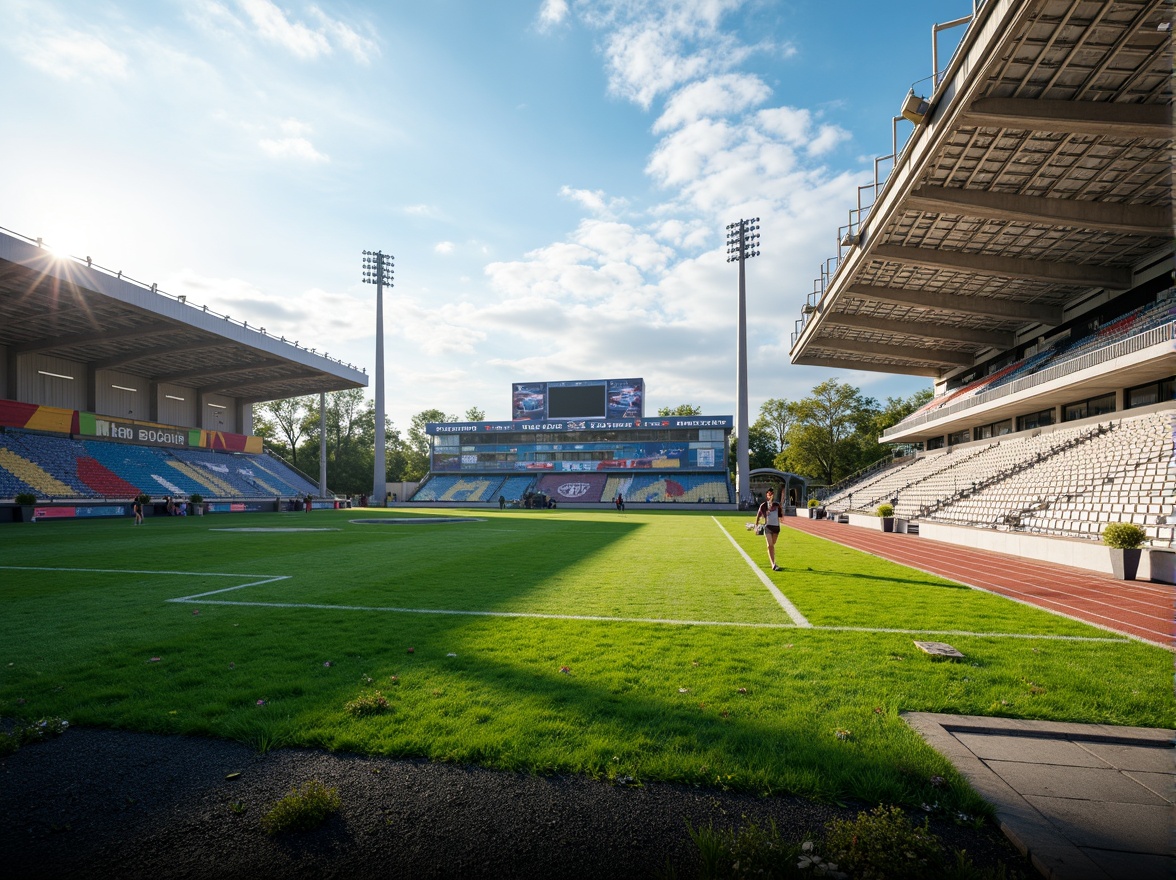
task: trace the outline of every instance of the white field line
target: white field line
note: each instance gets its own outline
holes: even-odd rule
[[[1096,642],[1128,643],[1128,638],[1112,638],[957,631],[800,625],[780,623],[717,621],[656,618],[633,618],[608,616],[496,611],[410,608],[385,606],[359,606],[307,603],[290,603],[214,600],[202,601],[196,596],[166,600],[174,603],[294,609],[398,613],[409,614],[490,617],[622,623],[632,623],[686,626],[728,627],[758,629],[807,629],[830,632],[854,632],[884,634],[933,635]]]
[[[705,626],[759,629],[809,629],[828,632],[856,632],[874,634],[942,635],[987,638],[1032,639],[1083,642],[1126,643],[1134,640],[1130,637],[1110,638],[1037,634],[833,626],[814,626],[806,621],[802,624],[687,620],[660,618],[632,618],[604,616],[495,611],[430,609],[372,606],[357,606],[305,603],[288,603],[210,600],[205,597],[290,579],[290,575],[264,576],[260,579],[208,592],[165,600],[170,603],[344,611],[349,611],[562,620],[623,623],[639,623],[684,626]],[[151,574],[155,575],[248,578],[258,576],[232,573],[158,570],[136,570],[0,565],[0,570],[122,574]]]
[[[184,576],[215,577],[244,578],[264,577],[274,579],[283,579],[291,576],[274,576],[251,574],[241,574],[218,572],[204,572],[161,570],[136,570],[62,567],[32,566],[18,566],[0,565],[1,570],[46,571],[92,573],[127,574],[150,574]]]
[[[716,518],[712,515],[712,519],[776,600],[781,607],[797,627],[808,628],[813,626],[804,616],[776,586],[754,562],[750,557]]]

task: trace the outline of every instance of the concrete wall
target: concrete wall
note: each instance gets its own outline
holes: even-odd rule
[[[1112,573],[1109,549],[1097,541],[965,527],[925,521],[919,521],[919,536],[928,539],[1034,559],[1108,574]],[[1171,583],[1174,553],[1170,551],[1157,550],[1143,553],[1136,579],[1147,580],[1152,577],[1152,554],[1159,580]]]

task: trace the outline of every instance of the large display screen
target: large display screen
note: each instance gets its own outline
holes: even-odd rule
[[[639,378],[516,383],[512,387],[512,421],[543,421],[551,419],[572,419],[595,420],[644,417],[644,380]]]
[[[548,389],[548,418],[553,419],[603,419],[607,415],[606,404],[606,388],[603,383],[596,385],[577,385],[567,386],[551,384]]]

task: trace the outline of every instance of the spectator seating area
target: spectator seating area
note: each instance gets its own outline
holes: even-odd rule
[[[931,400],[912,415],[928,413],[953,403],[988,392],[1025,376],[1072,361],[1084,355],[1132,336],[1140,334],[1176,319],[1176,298],[1166,297],[1155,302],[1135,309],[1082,338],[1061,340],[1042,351],[1025,357],[986,376]]]
[[[0,497],[9,498],[21,493],[32,493],[43,499],[131,498],[137,494],[187,496],[199,494],[209,499],[297,497],[318,493],[318,487],[280,460],[266,454],[259,455],[143,446],[99,440],[86,440],[9,429],[0,434]]]
[[[897,500],[896,515],[904,518],[1095,539],[1110,522],[1131,522],[1143,527],[1152,542],[1167,545],[1173,541],[1172,521],[1176,519],[1176,464],[1173,453],[1174,412],[1168,409],[1096,425],[1087,424],[1040,433],[1035,436],[1013,435],[988,444],[928,453],[869,476],[824,500],[831,510],[872,512],[879,503]]]
[[[613,474],[601,485],[598,480],[585,478],[584,483],[592,487],[593,492],[578,497],[576,501],[592,503],[611,502],[619,492],[628,502],[641,503],[731,503],[730,484],[724,479],[717,479],[713,473],[651,472],[637,474]],[[411,501],[493,502],[502,496],[509,502],[519,501],[527,492],[537,491],[563,501],[547,483],[566,480],[566,476],[544,475],[540,478],[530,475],[495,476],[479,475],[435,475],[429,477],[412,496]]]

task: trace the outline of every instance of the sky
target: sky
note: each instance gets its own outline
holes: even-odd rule
[[[375,373],[375,287],[362,283],[362,250],[379,250],[395,256],[395,284],[384,291],[386,412],[401,432],[425,408],[462,416],[472,406],[494,420],[509,420],[512,382],[638,377],[646,379],[646,413],[690,403],[709,415],[736,414],[737,267],[726,262],[726,224],[759,216],[762,254],[746,262],[750,416],[769,398],[799,399],[828,377],[850,383],[880,401],[929,387],[926,379],[790,365],[788,352],[795,321],[877,157],[891,153],[891,121],[908,89],[929,90],[932,25],[969,14],[970,0],[823,3],[816,0],[395,0],[360,2],[282,0],[0,0],[0,82],[6,83],[0,140],[0,226],[177,295]],[[954,42],[961,28],[941,36],[940,66]]]

